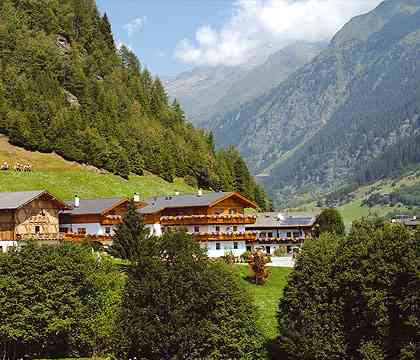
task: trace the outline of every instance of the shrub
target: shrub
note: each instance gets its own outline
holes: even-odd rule
[[[245,251],[246,252],[242,253],[240,257],[241,257],[241,258],[244,262],[248,262],[249,257],[252,255],[251,251],[247,251],[249,250]]]
[[[251,280],[255,282],[258,285],[263,285],[266,281],[269,275],[265,265],[269,262],[269,258],[261,251],[257,251],[249,257],[248,262],[249,262],[250,276]]]
[[[285,247],[281,246],[277,248],[274,252],[274,256],[277,257],[282,257],[287,255],[287,251]]]

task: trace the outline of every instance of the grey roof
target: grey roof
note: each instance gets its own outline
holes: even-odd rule
[[[200,197],[198,194],[194,194],[171,196],[153,197],[144,201],[149,205],[138,210],[142,214],[152,214],[160,211],[166,208],[193,207],[197,207],[208,206],[215,202],[235,193],[232,192],[213,192],[209,193],[203,193]]]
[[[301,227],[308,227],[313,226],[316,220],[316,214],[296,213],[259,213],[256,220],[255,224],[245,226],[248,228],[278,228]]]
[[[111,208],[120,202],[126,199],[121,197],[112,197],[114,198],[92,199],[80,199],[79,207],[75,208],[74,205],[74,199],[66,202],[72,209],[63,211],[63,214],[79,215],[92,214],[101,214],[105,210]]]
[[[46,193],[46,190],[38,190],[34,191],[10,192],[0,192],[0,210],[13,210],[21,207],[25,205],[33,200],[37,198],[44,193]]]

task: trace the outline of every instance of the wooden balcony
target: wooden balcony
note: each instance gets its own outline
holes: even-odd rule
[[[44,234],[36,233],[29,233],[25,234],[16,234],[16,240],[21,240],[25,241],[26,240],[47,241],[51,241],[62,240],[63,238],[63,234],[59,233]]]
[[[63,240],[67,241],[80,242],[86,241],[91,242],[96,242],[106,246],[110,245],[112,242],[112,238],[111,236],[103,235],[97,235],[81,234],[67,233],[63,233],[62,236],[63,236]]]
[[[101,225],[118,225],[122,223],[122,217],[119,215],[108,215],[101,218]]]
[[[175,225],[235,225],[254,224],[256,220],[256,216],[252,215],[233,214],[231,215],[191,215],[169,216],[164,216],[160,218],[160,222],[162,226]]]
[[[304,237],[294,238],[290,238],[284,237],[286,238],[280,238],[274,237],[270,238],[266,237],[267,238],[256,238],[256,242],[260,243],[261,244],[284,244],[288,243],[295,244],[300,244],[304,242],[306,238]]]
[[[219,241],[247,241],[252,242],[256,241],[256,234],[252,232],[246,232],[242,233],[211,233],[193,234],[193,236],[197,238],[200,242]]]

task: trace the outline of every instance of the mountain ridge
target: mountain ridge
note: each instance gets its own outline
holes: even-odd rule
[[[419,20],[420,1],[416,0],[384,1],[368,14],[358,16],[349,21],[334,37],[328,47],[310,63],[305,65],[269,93],[265,94],[229,113],[213,118],[210,122],[217,144],[223,146],[232,143],[240,149],[254,173],[271,173],[261,180],[275,196],[282,201],[293,194],[311,189],[315,191],[327,191],[331,188],[352,180],[356,164],[351,154],[355,152],[357,161],[367,162],[377,156],[397,138],[404,136],[406,132],[410,134],[416,129],[415,115],[410,119],[401,118],[404,107],[415,109],[415,100],[408,105],[408,98],[417,99],[418,59],[420,28]],[[363,138],[363,132],[370,132],[373,144]],[[375,128],[376,123],[386,129],[382,132]],[[402,91],[407,96],[407,102],[401,95]],[[395,119],[390,119],[389,113],[394,113]],[[410,124],[399,129],[406,122]]]

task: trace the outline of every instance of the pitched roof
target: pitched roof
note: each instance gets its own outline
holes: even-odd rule
[[[79,215],[94,214],[101,214],[107,210],[112,208],[127,200],[126,198],[120,197],[112,197],[114,198],[90,199],[80,199],[79,207],[74,207],[74,199],[66,202],[71,208],[71,209],[63,211],[63,214]]]
[[[138,210],[142,214],[151,214],[162,211],[166,208],[200,207],[211,206],[231,196],[238,196],[244,201],[248,202],[250,206],[255,207],[257,206],[253,203],[239,194],[234,192],[212,192],[208,193],[203,193],[202,195],[194,194],[171,196],[154,197],[150,198],[145,201],[148,205]]]
[[[0,210],[14,210],[22,207],[44,194],[48,194],[51,198],[55,200],[59,203],[64,207],[65,205],[64,203],[57,199],[46,190],[38,190],[34,191],[10,192],[0,192]]]
[[[313,226],[316,220],[316,214],[294,213],[259,213],[256,220],[255,224],[249,225],[248,224],[247,228],[279,228],[302,227],[308,227]]]

